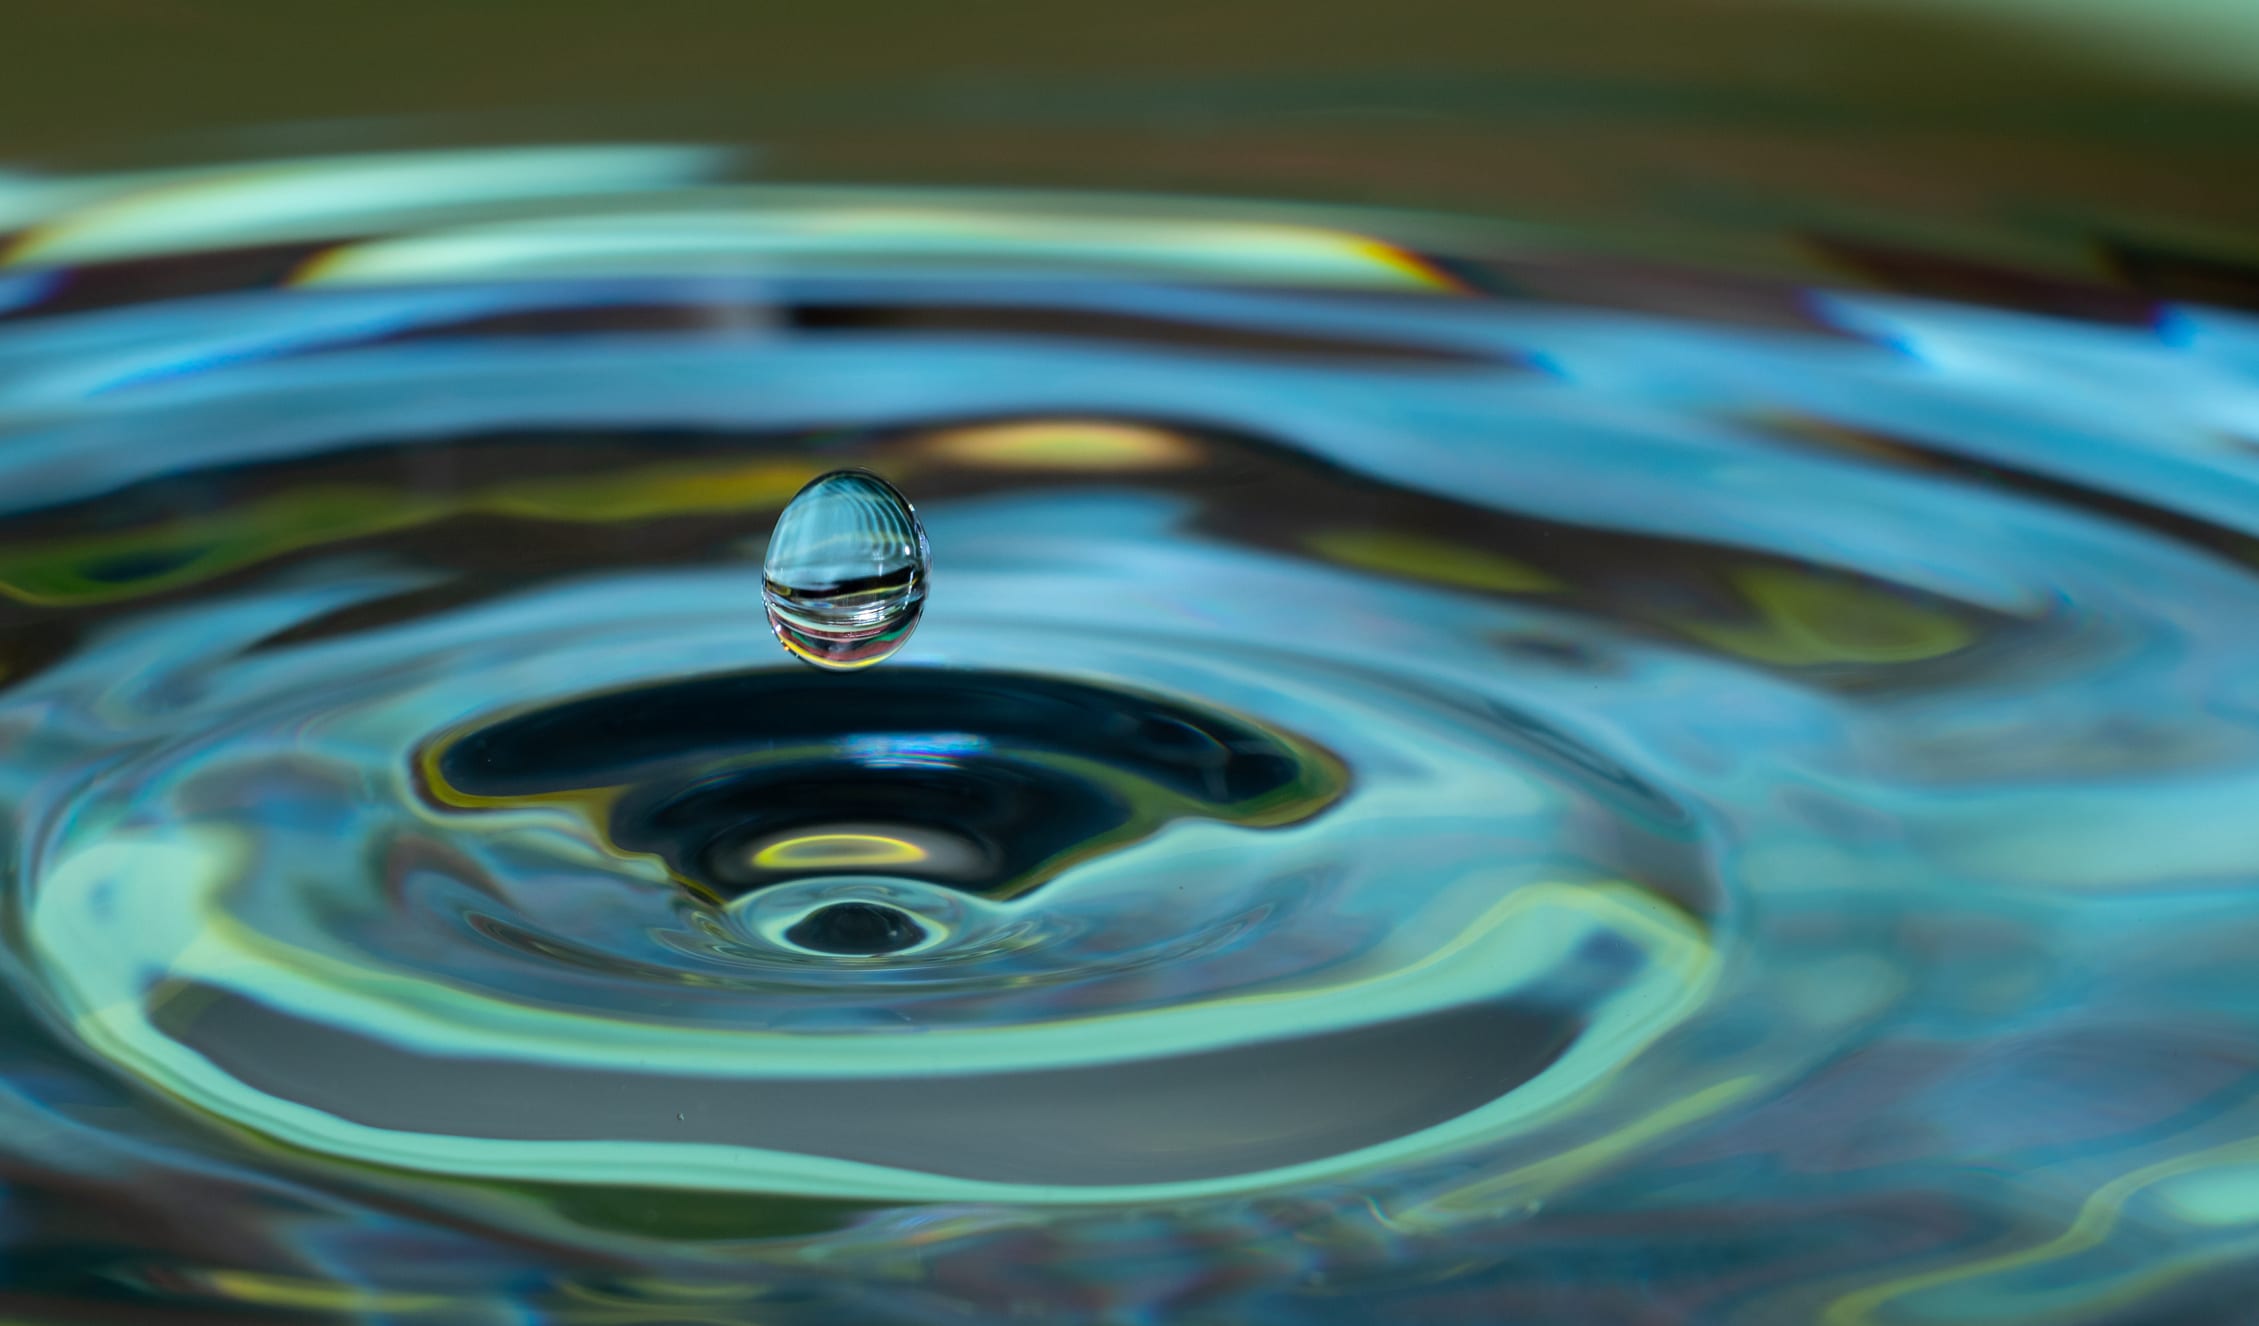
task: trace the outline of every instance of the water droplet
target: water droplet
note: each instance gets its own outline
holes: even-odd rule
[[[869,955],[892,952],[914,946],[925,938],[925,932],[909,915],[890,907],[865,902],[847,902],[821,907],[791,927],[784,938],[802,948],[842,955]]]
[[[766,613],[771,629],[788,652],[822,669],[845,670],[869,666],[890,657],[907,641],[922,614],[930,557],[925,531],[908,501],[885,480],[864,470],[840,470],[821,476],[803,487],[779,516],[764,563]]]

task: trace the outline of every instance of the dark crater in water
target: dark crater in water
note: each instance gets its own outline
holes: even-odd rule
[[[714,898],[729,898],[784,880],[851,874],[909,875],[992,897],[1022,894],[1077,860],[1142,839],[1172,820],[1195,817],[1259,827],[1302,821],[1332,805],[1349,787],[1346,766],[1316,744],[1212,708],[1054,678],[993,672],[899,669],[844,677],[765,671],[663,684],[594,696],[512,716],[447,740],[424,757],[427,786],[436,800],[465,808],[547,801],[600,810],[602,833],[617,849],[659,856],[679,880]]]
[[[925,932],[911,917],[896,909],[872,903],[850,902],[821,907],[788,929],[785,938],[800,947],[826,953],[854,956],[875,955],[913,947],[925,938]]]

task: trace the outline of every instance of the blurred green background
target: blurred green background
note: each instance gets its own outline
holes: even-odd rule
[[[464,143],[656,138],[737,141],[758,149],[756,174],[777,179],[1061,186],[1377,203],[1512,218],[1561,243],[1807,278],[1873,275],[1909,253],[1979,264],[1977,274],[1930,271],[1912,284],[2003,278],[2135,283],[2167,295],[2259,304],[2259,4],[2236,0],[1390,0],[1387,4],[725,3],[703,0],[616,3],[77,0],[13,6],[0,105],[0,161],[36,170],[106,169],[190,160]]]

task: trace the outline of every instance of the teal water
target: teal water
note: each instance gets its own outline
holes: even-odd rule
[[[2259,1243],[2258,817],[2259,322],[2191,304],[2055,313],[1754,282],[1533,294],[1485,256],[1496,235],[1446,218],[1153,198],[744,186],[704,150],[608,148],[321,161],[9,184],[0,193],[0,768],[10,902],[0,1068],[7,1312],[34,1321],[1585,1323],[2240,1322]],[[880,666],[831,674],[781,654],[762,610],[768,531],[808,479],[848,467],[879,473],[915,500],[938,570],[914,638]]]

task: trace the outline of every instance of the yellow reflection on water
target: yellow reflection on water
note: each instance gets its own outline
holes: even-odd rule
[[[926,849],[905,840],[881,835],[846,833],[823,833],[790,838],[769,845],[756,852],[751,861],[757,868],[774,870],[819,869],[910,864],[927,859]]]
[[[928,450],[950,461],[984,468],[1070,470],[1108,472],[1182,468],[1198,463],[1202,450],[1196,441],[1179,433],[1144,425],[1095,420],[1056,419],[1011,422],[951,429],[933,434],[923,443]]]

